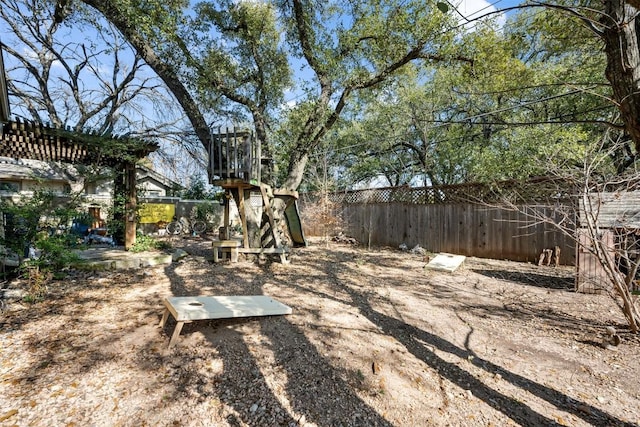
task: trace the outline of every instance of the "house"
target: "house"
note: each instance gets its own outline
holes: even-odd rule
[[[113,192],[113,175],[107,167],[83,173],[80,166],[76,166],[54,162],[47,162],[36,160],[0,157],[0,198],[17,200],[22,197],[28,197],[38,190],[49,191],[63,198],[72,194],[81,194],[82,205],[93,219],[98,223],[106,219],[106,211],[112,206]],[[147,167],[140,165],[135,168],[138,188],[141,198],[163,198],[171,196],[176,191],[182,189],[180,185]]]
[[[24,195],[30,195],[37,190],[46,190],[61,195],[82,192],[86,201],[105,202],[110,202],[113,194],[113,173],[107,168],[102,168],[88,173],[75,166],[56,162],[48,162],[37,160],[0,157],[0,197],[14,197]],[[137,187],[142,198],[157,197],[170,197],[183,189],[181,185],[145,166],[136,166]]]
[[[22,194],[30,194],[38,188],[44,188],[58,194],[69,194],[73,190],[77,190],[82,187],[82,183],[78,181],[77,172],[71,167],[51,162],[49,163],[34,160],[0,157],[0,197],[11,197]]]
[[[171,180],[150,168],[143,166],[137,166],[136,172],[138,188],[141,193],[141,197],[145,198],[160,197],[175,197],[183,188],[181,185]]]

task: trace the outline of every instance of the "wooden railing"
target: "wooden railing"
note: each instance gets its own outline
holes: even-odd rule
[[[210,180],[212,183],[218,180],[234,179],[238,179],[255,184],[260,183],[261,167],[261,154],[260,145],[251,131],[244,129],[221,129],[216,133],[212,133],[211,143],[209,145],[209,161],[208,168]]]

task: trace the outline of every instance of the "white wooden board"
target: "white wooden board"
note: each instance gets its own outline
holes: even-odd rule
[[[456,255],[444,253],[440,253],[433,258],[424,268],[441,271],[454,272],[464,261],[467,257],[460,255]]]
[[[165,305],[177,322],[200,320],[228,318],[261,316],[280,315],[292,314],[292,309],[288,306],[283,304],[275,300],[268,296],[259,295],[257,296],[202,296],[180,297],[170,297],[165,299]]]

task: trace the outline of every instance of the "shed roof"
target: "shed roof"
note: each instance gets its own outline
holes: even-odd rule
[[[593,195],[588,199],[590,206],[585,209],[584,199],[580,204],[580,218],[586,218],[587,211],[591,211],[599,226],[605,228],[640,228],[640,191],[621,191],[617,192],[604,192]]]
[[[152,180],[158,183],[166,189],[179,188],[184,188],[180,184],[155,171],[154,170],[142,165],[138,165],[136,168],[138,182],[144,182],[147,180]]]

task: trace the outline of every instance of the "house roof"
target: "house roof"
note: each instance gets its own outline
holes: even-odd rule
[[[77,169],[73,166],[68,164],[49,162],[27,159],[16,159],[5,157],[0,157],[0,180],[22,180],[27,179],[38,180],[55,181],[74,182],[80,179],[80,175]],[[137,174],[137,181],[140,183],[148,179],[153,180],[169,189],[177,187],[182,188],[179,184],[164,176],[144,166],[137,166],[136,170]]]
[[[7,180],[20,180],[25,179],[72,182],[78,180],[77,171],[72,166],[68,165],[54,163],[35,160],[23,159],[16,159],[4,157],[0,157],[0,179]]]
[[[147,179],[151,179],[163,185],[166,189],[177,188],[183,188],[183,186],[161,174],[145,166],[139,165],[136,168],[137,174],[137,178],[138,182],[143,182]]]
[[[0,123],[6,123],[9,121],[10,111],[8,99],[8,90],[6,82],[6,76],[4,67],[3,56],[1,46],[0,48]]]

